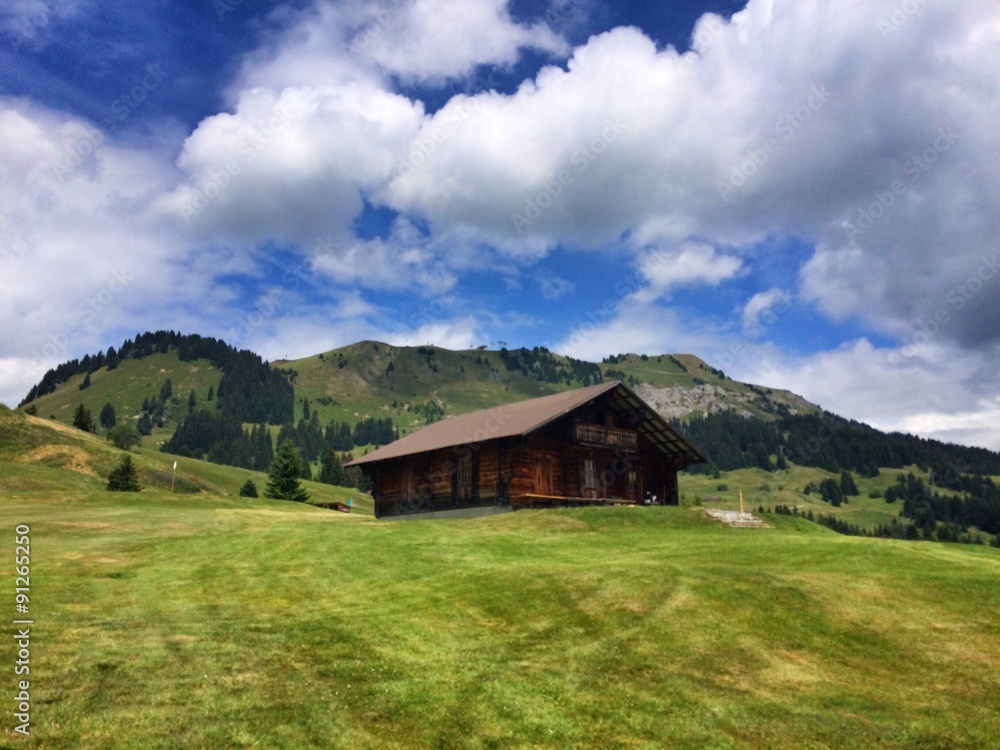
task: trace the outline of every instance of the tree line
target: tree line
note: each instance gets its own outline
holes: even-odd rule
[[[190,410],[161,451],[259,471],[267,471],[275,458],[275,445],[291,444],[299,461],[299,477],[313,480],[311,464],[320,461],[316,481],[365,489],[365,479],[360,471],[342,468],[352,458],[351,449],[361,445],[384,445],[398,438],[398,431],[390,418],[363,418],[351,429],[349,424],[333,420],[323,429],[317,412],[311,410],[305,400],[303,417],[296,425],[289,421],[281,425],[276,440],[272,442],[270,430],[264,422],[248,429],[237,419],[220,411],[204,410]]]
[[[280,424],[293,419],[294,407],[293,373],[272,367],[258,355],[248,350],[238,350],[219,339],[161,330],[137,334],[134,339],[127,339],[117,350],[110,346],[107,351],[67,361],[47,371],[40,381],[31,388],[19,407],[52,392],[72,377],[82,373],[86,377],[104,367],[111,371],[126,359],[140,360],[146,357],[176,349],[178,357],[182,362],[206,359],[222,371],[217,393],[218,407],[223,413],[242,422]]]
[[[509,372],[519,372],[524,376],[534,378],[542,382],[553,383],[564,382],[568,385],[579,383],[585,386],[601,383],[603,379],[600,366],[594,363],[586,362],[572,358],[558,358],[546,348],[537,346],[530,350],[526,348],[511,350],[502,347],[499,352],[500,360]]]
[[[696,417],[673,426],[709,458],[709,463],[688,469],[693,472],[727,471],[755,467],[769,471],[784,470],[789,461],[798,465],[819,468],[835,474],[850,470],[863,477],[878,476],[879,467],[900,469],[915,465],[934,472],[941,482],[957,482],[965,475],[1000,475],[1000,454],[986,449],[955,445],[901,433],[883,433],[869,426],[828,413],[801,415],[786,414],[777,419],[769,421],[744,416],[728,410],[713,415]]]

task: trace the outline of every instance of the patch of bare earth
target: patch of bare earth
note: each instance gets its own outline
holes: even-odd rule
[[[38,463],[52,459],[59,459],[63,467],[72,471],[89,475],[96,477],[97,473],[89,463],[89,455],[81,449],[69,446],[55,445],[43,445],[21,456],[17,460],[21,463]]]
[[[27,415],[26,418],[29,424],[32,424],[45,427],[61,433],[72,435],[77,438],[81,434],[79,430],[75,428],[51,419],[47,419],[35,416]]]
[[[727,525],[736,528],[771,528],[769,524],[758,518],[751,513],[745,513],[737,511],[713,509],[709,509],[705,511],[707,515],[718,520]]]

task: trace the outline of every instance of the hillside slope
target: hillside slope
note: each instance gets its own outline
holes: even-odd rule
[[[50,500],[54,498],[73,501],[86,497],[105,497],[122,499],[125,493],[109,493],[105,491],[108,475],[125,454],[99,437],[53,421],[12,411],[0,404],[0,495],[7,500]],[[198,497],[210,503],[236,502],[238,507],[265,505],[288,510],[293,503],[239,497],[239,490],[247,479],[252,479],[262,493],[268,478],[263,473],[165,454],[153,449],[136,449],[132,453],[143,489],[138,496],[143,499],[187,498]],[[342,502],[351,497],[356,514],[373,515],[373,503],[371,497],[357,490],[304,481],[312,504]],[[172,484],[177,492],[169,491]]]
[[[26,403],[25,408],[33,407],[38,416],[54,418],[65,424],[72,423],[74,412],[80,403],[90,411],[96,422],[103,406],[107,403],[113,404],[118,421],[137,420],[141,414],[143,401],[157,397],[166,380],[170,380],[173,396],[168,401],[163,415],[164,427],[153,432],[157,440],[169,435],[187,412],[188,398],[193,391],[199,404],[207,401],[209,390],[217,391],[222,372],[208,360],[181,362],[175,349],[164,353],[157,353],[141,359],[125,359],[113,370],[102,368],[90,374],[90,386],[80,389],[86,374],[73,375],[53,392]]]
[[[792,393],[736,382],[693,355],[613,356],[598,364],[555,355],[544,348],[453,351],[434,346],[396,347],[380,342],[365,341],[300,359],[273,363],[276,368],[294,372],[295,422],[304,415],[304,399],[325,426],[332,420],[354,426],[361,418],[391,418],[404,434],[439,418],[588,385],[605,380],[620,379],[632,387],[665,417],[675,420],[733,409],[741,414],[768,418],[777,414],[815,412],[818,408]],[[103,405],[111,403],[120,420],[139,420],[144,400],[154,400],[169,379],[173,396],[164,403],[162,428],[154,432],[154,442],[162,442],[186,415],[191,392],[199,408],[209,407],[209,392],[218,393],[223,374],[216,360],[195,359],[178,352],[190,340],[204,345],[206,338],[162,332],[135,337],[146,345],[144,355],[116,358],[114,368],[86,366],[91,357],[61,366],[47,376],[46,388],[38,388],[39,395],[21,406],[68,424],[81,403],[96,419]],[[126,341],[120,352],[133,351]],[[159,344],[153,352],[150,342]]]
[[[366,341],[299,360],[275,362],[275,366],[294,371],[297,417],[301,415],[301,400],[305,397],[324,422],[333,419],[352,423],[363,417],[391,417],[404,434],[420,427],[435,417],[449,416],[584,386],[602,380],[619,379],[629,384],[661,414],[674,420],[732,409],[740,413],[766,418],[775,414],[816,412],[819,408],[793,393],[733,381],[693,355],[664,355],[653,357],[630,355],[609,358],[602,363],[588,363],[554,354],[542,348],[514,350],[479,350],[453,351],[432,346],[394,347],[380,342]]]

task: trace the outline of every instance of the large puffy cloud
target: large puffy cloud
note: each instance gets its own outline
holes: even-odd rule
[[[0,329],[3,333],[0,355],[0,401],[15,405],[51,366],[104,348],[140,331],[161,326],[201,332],[235,302],[232,290],[216,281],[218,275],[248,272],[253,266],[245,256],[192,245],[151,207],[176,179],[170,164],[156,155],[117,144],[91,123],[20,100],[2,99],[0,103],[0,262],[4,271],[0,299]]]
[[[995,361],[999,353],[995,348],[971,352],[949,343],[935,342],[916,347],[880,348],[863,339],[831,351],[793,357],[767,346],[745,348],[743,356],[735,358],[727,374],[804,394],[812,401],[834,412],[850,416],[864,415],[864,420],[881,429],[906,431],[940,439],[978,445],[1000,450],[1000,435],[995,418],[1000,408],[996,395]]]
[[[189,177],[162,204],[182,224],[208,235],[219,235],[257,241],[274,238],[305,244],[332,233],[343,239],[350,236],[351,223],[362,210],[365,189],[388,178],[423,119],[422,105],[361,82],[342,82],[332,86],[287,88],[279,92],[268,88],[254,88],[241,93],[234,113],[221,113],[203,121],[185,143],[178,165]]]
[[[791,303],[791,297],[785,290],[778,288],[772,288],[754,295],[743,306],[741,317],[743,335],[752,338],[757,338],[762,334],[766,326],[772,325],[777,321],[778,311],[787,309]]]
[[[449,291],[456,283],[456,276],[438,256],[422,234],[403,219],[398,219],[390,236],[385,239],[357,240],[344,247],[325,248],[313,256],[313,265],[316,271],[343,285],[362,283],[369,287],[400,291],[414,288],[425,296],[439,296]]]
[[[189,136],[177,163],[187,177],[162,206],[197,231],[254,240],[278,238],[303,244],[332,232],[345,240],[368,195],[424,158],[420,132],[426,121],[423,104],[392,92],[385,75],[433,81],[465,76],[480,66],[515,63],[523,47],[564,54],[567,46],[544,23],[526,27],[511,21],[505,0],[476,0],[458,5],[431,0],[395,0],[389,4],[369,2],[317,3],[302,11],[276,10],[271,19],[282,27],[259,50],[248,56],[230,92],[233,111],[209,117]]]
[[[567,43],[544,21],[529,25],[518,24],[509,16],[509,0],[466,0],[460,4],[438,0],[349,0],[342,2],[318,0],[302,9],[280,8],[270,16],[278,30],[244,62],[242,73],[232,87],[234,91],[247,87],[322,86],[341,79],[379,81],[391,74],[411,83],[442,84],[471,76],[479,66],[507,66],[517,62],[523,50],[530,49],[558,56],[568,53]]]
[[[479,65],[510,65],[518,60],[521,49],[530,48],[555,54],[565,54],[567,44],[543,22],[527,26],[513,22],[507,8],[508,0],[466,0],[459,4],[445,0],[393,0],[389,3],[365,3],[366,18],[351,39],[351,50],[389,72],[410,80],[443,80],[467,75]]]
[[[642,253],[639,262],[639,272],[648,282],[648,286],[638,298],[643,299],[649,295],[657,297],[679,287],[703,284],[715,286],[736,276],[743,266],[743,261],[737,257],[719,254],[711,245],[688,242],[677,248],[667,250],[662,248]]]
[[[454,99],[424,122],[415,142],[425,144],[419,162],[396,176],[379,196],[397,209],[430,218],[434,227],[475,226],[491,237],[600,247],[651,224],[670,225],[678,241],[693,237],[711,245],[752,247],[775,235],[797,235],[817,248],[802,270],[803,295],[832,317],[860,317],[882,330],[902,335],[943,308],[953,315],[941,334],[970,345],[990,340],[1000,329],[990,323],[1000,290],[988,277],[998,238],[1000,132],[994,128],[1000,63],[997,17],[989,4],[970,0],[943,7],[923,5],[909,15],[888,1],[831,10],[823,2],[752,2],[729,21],[706,15],[695,30],[693,51],[660,50],[638,29],[619,28],[595,37],[574,52],[565,69],[550,66],[510,97],[490,92]],[[948,293],[969,282],[984,289],[960,301]]]

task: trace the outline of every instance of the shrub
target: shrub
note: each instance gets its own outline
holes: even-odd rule
[[[123,450],[128,450],[140,443],[141,439],[138,431],[133,425],[125,423],[121,423],[108,430],[107,435],[107,440],[117,447]]]
[[[107,486],[107,491],[128,492],[138,492],[141,488],[138,482],[137,471],[130,455],[126,454],[118,465],[110,474]]]
[[[257,486],[252,479],[247,479],[243,486],[240,488],[239,495],[241,497],[255,498],[259,497]]]

